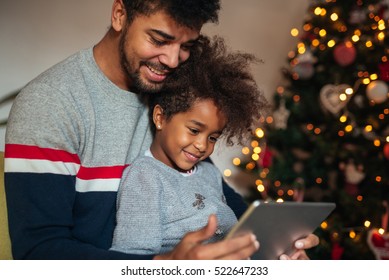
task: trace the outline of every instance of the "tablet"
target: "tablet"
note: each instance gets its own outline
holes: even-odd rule
[[[290,254],[293,250],[293,243],[297,240],[305,237],[316,229],[327,217],[335,208],[335,203],[313,202],[266,202],[257,200],[252,203],[237,223],[228,234],[225,238],[230,238],[237,235],[248,232],[255,234],[260,244],[260,248],[250,259],[274,260],[279,259],[280,254]]]

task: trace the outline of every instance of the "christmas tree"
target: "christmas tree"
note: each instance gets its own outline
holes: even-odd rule
[[[287,65],[283,71],[285,83],[277,88],[274,98],[274,111],[262,120],[262,125],[255,131],[251,143],[243,148],[243,157],[234,159],[234,164],[241,167],[250,178],[253,191],[248,199],[311,201],[326,201],[335,202],[337,206],[335,210],[315,233],[320,237],[320,245],[308,252],[312,259],[389,259],[388,207],[389,195],[389,103],[388,99],[389,67],[389,12],[388,1],[360,0],[327,0],[323,1],[312,1],[301,28],[293,29],[291,33],[299,39],[296,46],[287,56]]]

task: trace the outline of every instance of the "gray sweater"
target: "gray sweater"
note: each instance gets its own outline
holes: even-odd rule
[[[206,225],[210,214],[216,214],[218,219],[218,228],[214,236],[209,242],[220,240],[237,221],[233,211],[227,205],[223,194],[221,174],[217,168],[208,162],[200,162],[195,173],[189,176],[185,176],[161,162],[149,156],[144,156],[137,159],[128,167],[124,170],[118,193],[117,206],[117,224],[114,234],[112,250],[138,254],[161,254],[172,250],[180,241],[186,233],[197,230]]]

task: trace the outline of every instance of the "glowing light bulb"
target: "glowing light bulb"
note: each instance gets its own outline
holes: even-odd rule
[[[332,21],[334,21],[338,20],[339,17],[338,16],[336,13],[332,13],[330,17]]]
[[[291,35],[294,37],[297,37],[299,33],[298,29],[297,28],[293,28],[291,31]]]
[[[238,158],[234,158],[233,160],[233,164],[237,166],[241,164],[241,160]]]
[[[339,118],[340,122],[345,123],[347,120],[347,116],[345,115],[343,115]]]
[[[242,152],[244,155],[248,155],[250,153],[250,149],[248,147],[244,147],[242,148]]]
[[[335,40],[330,40],[329,42],[328,40],[327,46],[331,48],[335,46],[336,43]]]
[[[265,134],[263,130],[264,129],[259,128],[258,127],[255,131],[256,136],[259,138],[263,138]]]

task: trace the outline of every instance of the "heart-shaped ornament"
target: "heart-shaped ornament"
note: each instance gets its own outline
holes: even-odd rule
[[[348,102],[350,98],[349,99],[347,95],[347,98],[343,100],[340,99],[340,95],[344,93],[345,93],[346,89],[351,88],[349,85],[345,84],[336,85],[328,84],[323,87],[320,92],[320,99],[321,103],[325,109],[329,111],[333,114],[335,115],[339,113],[346,105]]]
[[[389,260],[389,233],[380,234],[377,229],[373,229],[368,232],[367,241],[368,244],[370,248],[374,254],[377,260]]]

